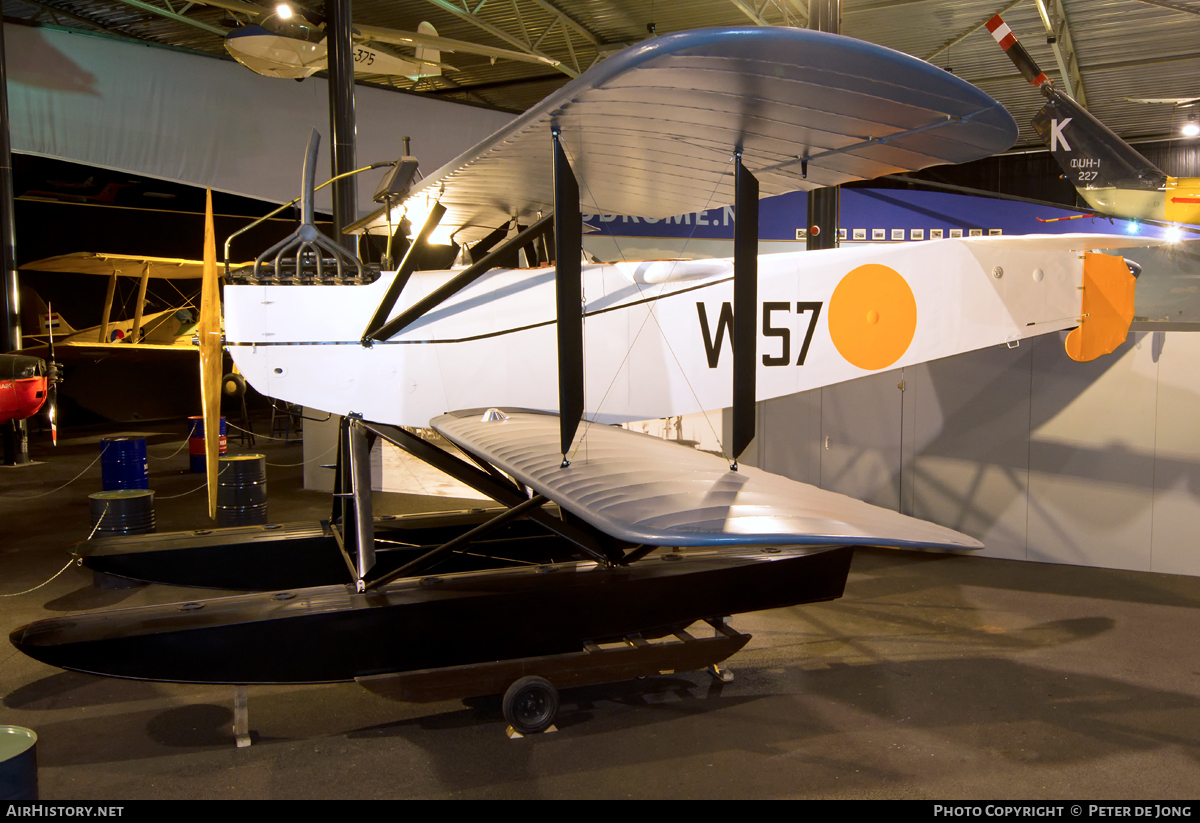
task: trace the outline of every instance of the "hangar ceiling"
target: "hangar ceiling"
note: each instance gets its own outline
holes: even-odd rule
[[[1185,120],[1200,117],[1200,104],[1189,107],[1128,102],[1125,98],[1200,98],[1200,0],[843,0],[843,33],[915,55],[954,72],[997,98],[1022,126],[1018,146],[1038,144],[1029,122],[1040,106],[1041,96],[1022,79],[982,25],[994,14],[1000,12],[1043,69],[1061,87],[1068,86],[1103,121],[1128,140],[1176,137]],[[359,75],[361,81],[438,97],[477,103],[516,112],[525,110],[599,59],[652,35],[708,26],[806,25],[807,0],[352,0],[355,24],[414,31],[423,20],[434,24],[440,36],[545,56],[559,65],[497,60],[465,53],[443,54],[443,61],[457,69],[415,82],[406,78]],[[93,31],[225,56],[222,34],[248,21],[241,0],[214,0],[226,8],[181,0],[3,0],[4,20]],[[303,4],[318,13],[325,7],[320,0],[305,0]]]

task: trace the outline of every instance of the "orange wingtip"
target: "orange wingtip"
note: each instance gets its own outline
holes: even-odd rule
[[[1135,279],[1122,257],[1089,252],[1085,254],[1083,273],[1082,324],[1068,334],[1065,346],[1067,354],[1076,361],[1087,362],[1112,352],[1125,341],[1134,315]]]

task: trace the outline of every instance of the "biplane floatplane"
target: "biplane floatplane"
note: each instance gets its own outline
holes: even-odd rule
[[[42,259],[19,267],[25,271],[102,275],[109,279],[100,325],[76,330],[31,289],[21,291],[25,322],[22,350],[0,356],[0,423],[28,418],[39,412],[50,397],[50,424],[56,440],[58,395],[64,396],[90,411],[113,420],[176,416],[178,403],[196,396],[191,367],[196,355],[191,339],[196,323],[188,298],[180,292],[183,305],[148,314],[144,313],[149,279],[186,280],[203,278],[200,261],[81,252]],[[112,314],[118,279],[138,278],[136,302],[132,318],[114,319]],[[147,401],[143,387],[153,382],[167,400]],[[69,381],[61,381],[63,370],[69,371]]]
[[[43,620],[13,631],[10,640],[28,655],[55,666],[117,677],[231,684],[353,681],[406,698],[505,693],[505,715],[522,732],[546,728],[557,704],[553,687],[716,666],[749,640],[723,622],[728,615],[840,597],[855,545],[971,550],[982,545],[964,534],[736,463],[753,436],[754,401],[1077,326],[1067,342],[1073,357],[1091,359],[1123,342],[1132,314],[1133,278],[1124,260],[1095,250],[1143,240],[1092,236],[975,238],[756,257],[758,197],[984,157],[1011,146],[1017,127],[1001,105],[955,76],[907,55],[834,34],[764,27],[691,31],[654,38],[600,63],[477,147],[408,189],[384,181],[384,208],[352,229],[390,233],[405,215],[419,231],[396,271],[376,275],[312,228],[310,197],[301,229],[230,278],[224,292],[226,346],[245,378],[263,394],[344,415],[335,518],[322,529],[255,528],[206,536],[201,564],[191,536],[148,535],[83,550],[91,568],[137,577],[135,567],[168,577],[189,564],[191,584],[227,585],[217,568],[235,564],[273,592]],[[583,264],[581,213],[623,213],[653,218],[723,206],[736,225],[734,259]],[[368,447],[382,437],[493,497],[505,510],[382,523],[371,515]],[[711,455],[610,425],[732,406],[733,436],[724,456]],[[441,222],[467,250],[468,265],[448,271],[414,271],[413,258]],[[403,426],[431,427],[467,455],[463,460],[406,431]],[[536,260],[536,245],[555,266],[498,268],[523,248]],[[325,555],[320,574],[284,556]],[[304,167],[307,191],[315,171],[315,137]],[[685,627],[707,619],[714,636],[689,635]]]
[[[31,288],[22,294],[27,304],[25,340],[35,345],[25,347],[33,355],[46,357],[51,336],[55,344],[54,360],[61,364],[65,376],[58,392],[81,408],[110,420],[123,421],[186,416],[195,409],[199,398],[195,376],[196,349],[193,340],[199,315],[194,290],[203,279],[202,261],[105,253],[77,252],[38,260],[21,266],[21,271],[104,277],[108,281],[99,324],[76,330],[64,316],[51,311]],[[151,281],[166,281],[178,296],[169,307],[147,313],[149,286]],[[122,301],[120,282],[137,284]],[[156,386],[153,392],[144,391],[147,385]],[[123,316],[122,306],[129,310],[129,316]]]

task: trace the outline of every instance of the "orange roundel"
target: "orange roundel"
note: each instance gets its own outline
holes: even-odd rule
[[[831,339],[840,354],[853,365],[866,370],[879,370],[891,366],[906,352],[915,335],[917,314],[916,301],[911,289],[902,276],[892,268],[878,264],[865,264],[854,269],[844,276],[834,291],[829,303],[828,324]]]

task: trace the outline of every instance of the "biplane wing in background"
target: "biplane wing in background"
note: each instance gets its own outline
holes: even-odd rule
[[[156,279],[199,282],[202,276],[202,261],[87,252],[76,252],[35,261],[19,267],[24,271],[103,276],[109,279],[100,325],[75,330],[60,316],[49,317],[44,311],[38,311],[38,328],[25,330],[26,336],[45,337],[53,323],[58,345],[65,346],[138,346],[179,347],[190,346],[195,324],[195,302],[192,297],[179,291],[180,305],[146,315],[144,311],[149,280]],[[113,319],[112,312],[119,278],[138,279],[133,318]]]
[[[202,281],[202,261],[77,251],[21,265],[21,271],[99,276],[109,278],[99,324],[75,330],[61,313],[50,313],[41,298],[31,290],[24,291],[25,340],[35,343],[24,350],[39,357],[46,357],[48,334],[54,332],[55,360],[64,366],[64,378],[58,393],[84,409],[114,422],[195,415],[201,405],[192,364],[197,353],[193,341],[199,313],[196,291]],[[175,305],[159,311],[144,313],[150,280],[168,280],[175,286]],[[137,282],[131,317],[113,317],[121,279]],[[157,386],[154,392],[145,391],[147,385]],[[36,315],[36,327],[28,327]]]
[[[239,683],[409,678],[454,670],[460,694],[492,694],[526,674],[595,664],[594,641],[625,637],[633,655],[647,654],[645,639],[676,633],[678,649],[696,648],[682,630],[690,621],[841,596],[852,544],[978,549],[978,541],[948,529],[735,465],[744,442],[721,458],[601,425],[734,406],[734,419],[755,401],[1079,325],[1074,355],[1095,357],[1129,326],[1133,278],[1123,259],[1094,249],[1146,241],[1110,237],[978,238],[757,257],[757,197],[984,157],[1009,147],[1017,134],[1012,118],[994,100],[953,75],[909,56],[850,38],[799,29],[757,27],[686,32],[658,37],[605,60],[415,188],[384,186],[385,207],[356,230],[390,232],[404,214],[419,232],[399,268],[371,281],[357,260],[331,261],[309,221],[225,287],[226,346],[247,380],[263,394],[344,415],[334,536],[350,571],[351,584],[191,604],[45,620],[12,632],[13,645],[35,658],[64,668],[146,679]],[[367,453],[371,437],[386,438],[496,499],[508,510],[382,573],[376,565]],[[735,259],[581,265],[581,210],[655,219],[712,208],[736,224]],[[553,549],[521,543],[482,572],[455,565],[474,541],[496,534],[520,517],[555,537]],[[413,261],[440,219],[475,262],[463,270],[413,271]],[[540,240],[556,267],[497,268],[498,258]],[[430,424],[477,461],[458,460],[399,427]],[[622,676],[699,667],[643,657]],[[1085,286],[1111,308],[1089,312],[1078,296]],[[490,407],[563,409],[559,419]],[[306,190],[312,191],[316,138],[306,159]],[[447,410],[481,408],[488,411],[441,416]],[[504,239],[511,224],[533,224]]]

